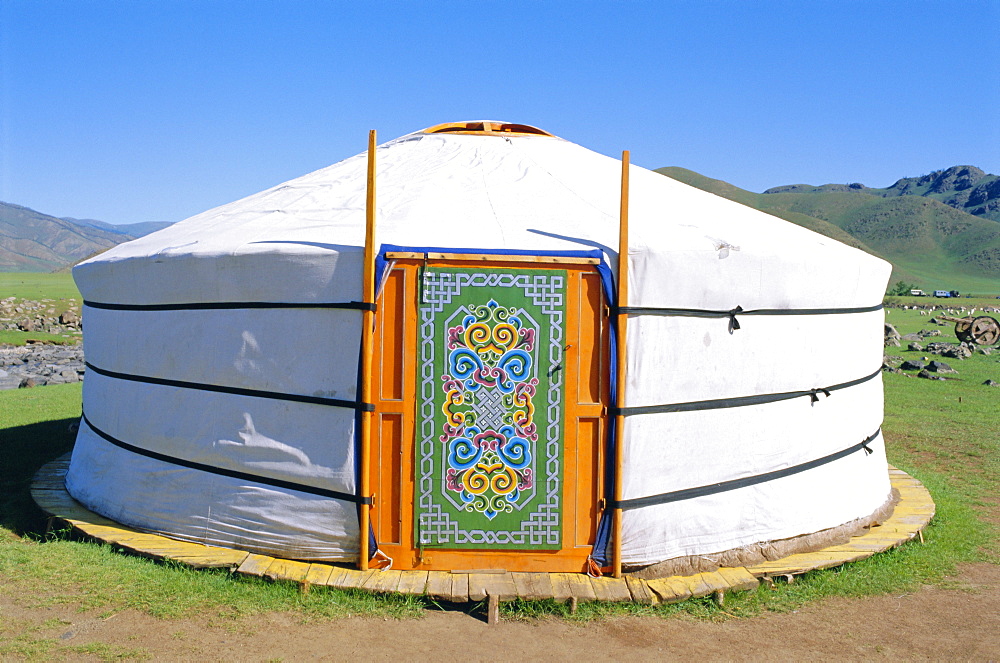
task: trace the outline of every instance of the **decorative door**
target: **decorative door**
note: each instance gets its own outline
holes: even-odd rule
[[[533,259],[529,262],[448,260],[419,261],[398,258],[391,264],[380,299],[375,350],[376,437],[371,465],[375,499],[373,523],[380,548],[395,559],[395,568],[445,569],[464,568],[503,568],[509,570],[581,570],[592,545],[599,512],[606,387],[606,337],[599,275],[592,266]]]

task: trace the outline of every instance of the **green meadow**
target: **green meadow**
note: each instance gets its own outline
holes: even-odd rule
[[[53,308],[57,316],[72,307],[78,309],[82,299],[70,273],[0,272],[0,301],[15,296],[16,301],[25,300],[41,301],[50,299],[48,308]],[[71,344],[79,341],[79,334],[67,334],[63,335],[43,332],[29,332],[0,329],[0,345],[24,345],[30,341],[60,344]]]
[[[5,272],[0,272],[0,300],[12,296],[21,299],[37,300],[50,299],[58,301],[73,300],[80,301],[81,297],[72,278],[71,274],[66,272],[56,273]]]
[[[41,332],[25,332],[14,330],[0,330],[0,345],[8,345],[23,346],[30,342],[40,342],[56,344],[73,344],[80,340],[80,335],[68,334],[64,335]]]
[[[574,615],[563,603],[519,601],[502,605],[506,619],[527,619],[551,614],[575,621],[625,614],[668,616],[679,614],[714,619],[748,616],[770,611],[788,611],[816,599],[833,596],[853,597],[911,591],[924,583],[951,584],[960,564],[970,562],[1000,563],[996,525],[1000,490],[1000,388],[981,385],[987,378],[1000,382],[1000,350],[991,355],[977,354],[966,360],[946,360],[959,372],[943,381],[920,379],[914,375],[884,374],[886,402],[884,427],[890,462],[923,481],[936,500],[937,513],[925,532],[924,543],[914,541],[864,561],[804,575],[793,583],[727,597],[724,608],[705,598],[664,606],[596,603],[582,604]],[[73,436],[68,427],[80,417],[81,384],[72,384],[0,392],[0,526],[0,592],[27,606],[71,605],[109,615],[125,609],[135,609],[167,620],[197,614],[229,622],[269,611],[291,611],[306,619],[328,619],[354,614],[409,619],[442,607],[429,599],[371,595],[316,587],[304,595],[293,585],[234,576],[222,571],[199,571],[119,553],[107,545],[81,540],[66,531],[46,531],[46,520],[29,496],[30,479],[41,465],[73,448]],[[8,274],[2,276],[0,298],[6,290],[30,297],[73,297],[66,281],[33,274],[22,292]],[[33,641],[29,648],[0,621],[0,659],[10,655],[47,655],[58,650],[59,642]],[[904,334],[930,328],[928,316],[891,308],[886,317]],[[952,325],[937,327],[944,335],[933,340],[955,340]],[[907,357],[923,355],[905,350],[905,345],[886,352]],[[484,612],[485,606],[473,605],[462,609]]]

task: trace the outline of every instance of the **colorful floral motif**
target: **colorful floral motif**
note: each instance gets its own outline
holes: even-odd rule
[[[448,328],[446,373],[442,377],[445,398],[442,408],[445,420],[440,441],[446,445],[446,489],[458,494],[466,511],[481,513],[491,520],[499,513],[514,511],[523,490],[533,486],[532,449],[538,439],[533,400],[539,380],[532,376],[534,366],[535,330],[525,326],[514,308],[502,307],[492,298],[487,304],[468,306],[460,325]]]

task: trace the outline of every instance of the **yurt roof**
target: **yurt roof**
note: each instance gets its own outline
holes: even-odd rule
[[[386,142],[377,148],[377,244],[489,251],[560,251],[603,250],[610,265],[616,261],[620,199],[621,162],[527,125],[484,122],[439,125]],[[743,307],[788,305],[813,299],[815,287],[826,291],[825,304],[847,306],[881,296],[867,290],[888,269],[884,261],[785,221],[636,166],[630,166],[630,250],[635,274],[670,280],[670,289],[632,286],[636,304],[683,306],[686,298],[709,306],[704,293],[728,288],[734,273],[760,273],[760,263],[790,263],[816,276],[807,283],[797,279],[758,283],[759,301],[741,300]],[[142,277],[127,262],[158,263],[158,282],[183,287],[184,275],[212,280],[202,267],[191,272],[194,259],[213,258],[231,262],[261,256],[292,269],[361,251],[365,235],[366,159],[365,153],[184,220],[158,232],[111,249],[77,268],[76,275],[82,289],[94,288],[90,298],[125,300],[145,295],[115,282]],[[299,282],[298,295],[331,296],[322,283]],[[155,287],[149,297],[212,297],[204,292],[157,292]],[[288,297],[291,293],[274,291],[258,295]],[[730,301],[717,301],[718,307],[732,306]],[[218,293],[244,298],[247,293]],[[731,263],[747,263],[742,270]]]

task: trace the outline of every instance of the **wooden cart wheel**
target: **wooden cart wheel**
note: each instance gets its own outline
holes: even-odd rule
[[[973,318],[968,318],[964,319],[958,319],[955,323],[955,334],[960,342],[973,342],[972,336],[970,330],[973,322]]]
[[[973,342],[979,345],[992,345],[996,343],[1000,340],[1000,323],[991,317],[987,316],[979,316],[973,320],[969,331]]]

